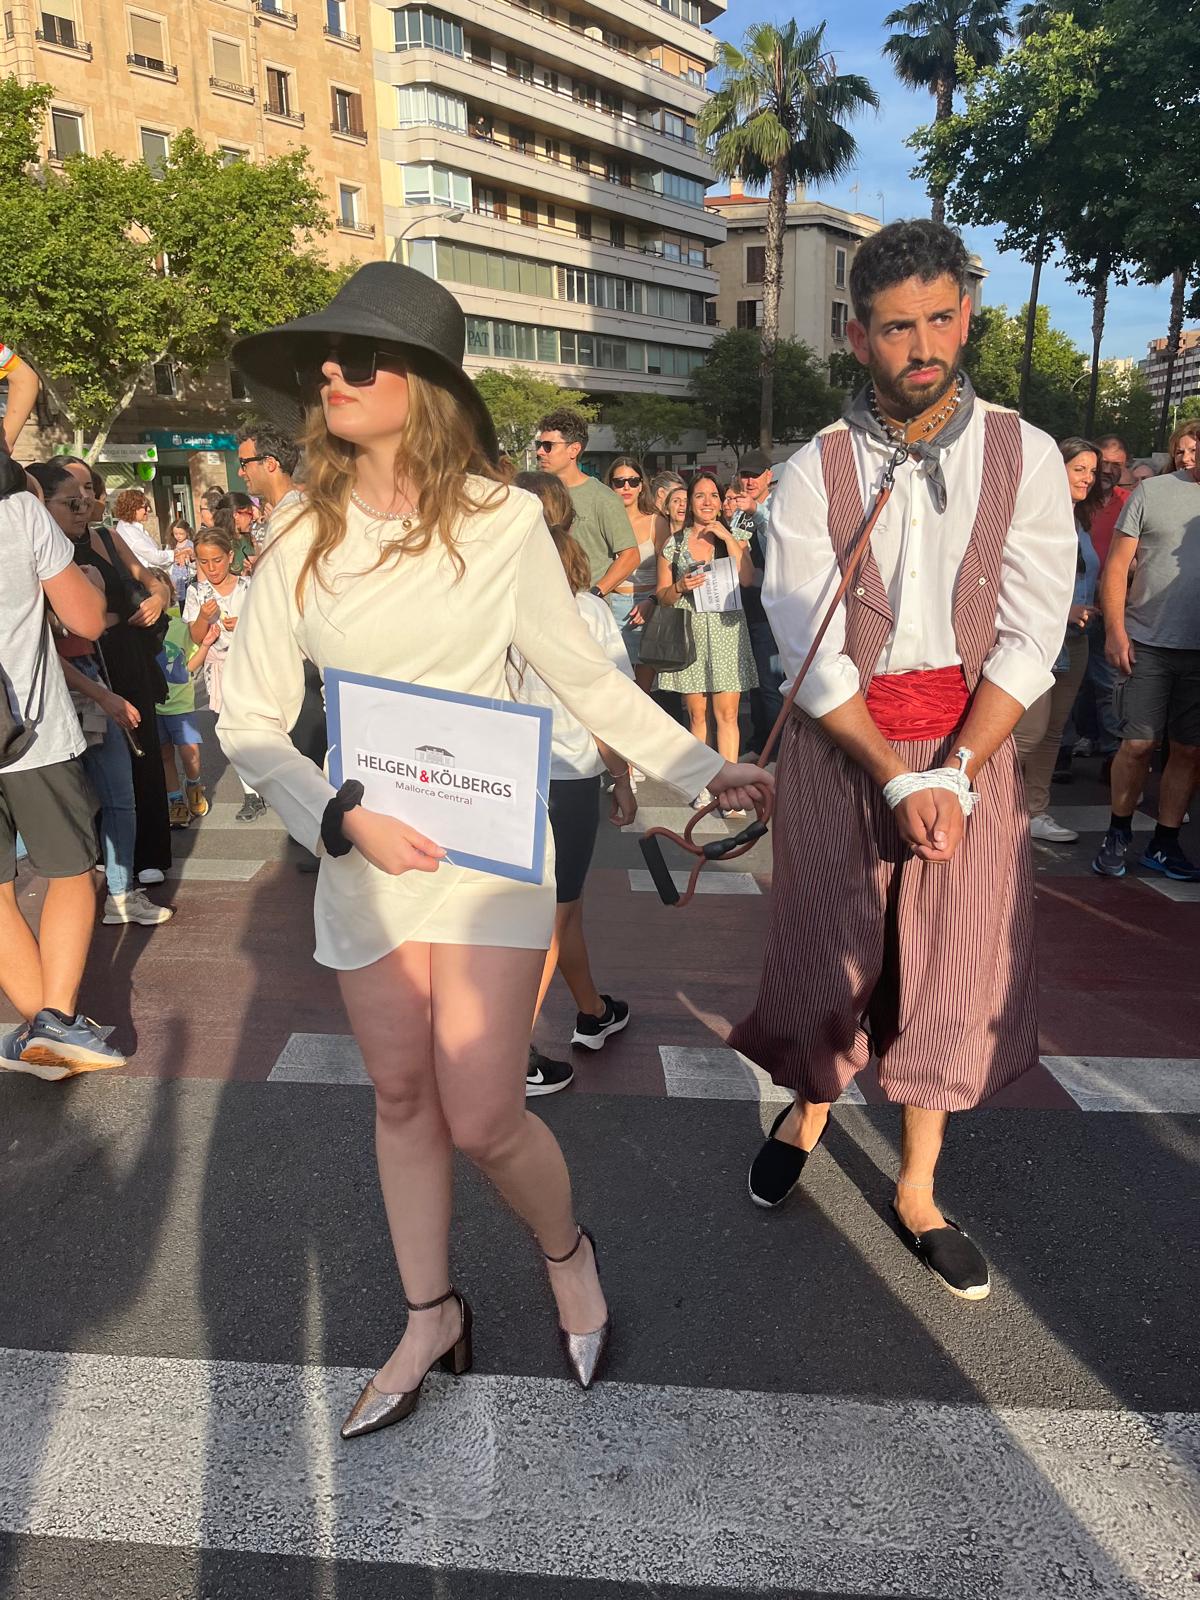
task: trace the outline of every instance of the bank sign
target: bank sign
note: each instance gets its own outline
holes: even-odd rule
[[[236,450],[237,445],[236,436],[231,433],[193,433],[162,430],[148,430],[143,433],[144,441],[162,450],[202,451],[209,452],[228,452]]]

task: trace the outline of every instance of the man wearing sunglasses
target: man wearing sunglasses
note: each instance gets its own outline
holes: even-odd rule
[[[300,502],[300,493],[294,481],[300,458],[300,451],[295,442],[279,429],[267,423],[252,423],[239,432],[237,441],[238,475],[243,479],[247,492],[258,501],[268,522],[274,512],[286,505]]]
[[[580,413],[564,407],[541,418],[535,445],[539,470],[555,474],[569,492],[575,512],[571,533],[587,554],[591,571],[591,593],[605,599],[629,578],[639,565],[640,557],[633,531],[621,500],[614,491],[580,471],[578,461],[588,437],[588,426]]]

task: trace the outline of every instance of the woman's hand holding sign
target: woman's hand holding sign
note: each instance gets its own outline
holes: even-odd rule
[[[366,809],[360,805],[346,813],[342,825],[345,836],[372,865],[387,875],[397,876],[409,871],[436,872],[446,852],[415,829],[397,819]]]

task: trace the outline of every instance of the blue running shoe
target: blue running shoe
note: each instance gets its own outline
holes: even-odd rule
[[[1099,849],[1091,864],[1092,870],[1098,875],[1116,878],[1123,877],[1126,873],[1126,857],[1132,842],[1131,836],[1116,829],[1109,829],[1105,834]]]
[[[31,1070],[21,1059],[21,1053],[28,1042],[31,1026],[26,1021],[0,1038],[0,1068],[10,1070]]]
[[[1200,881],[1200,869],[1189,860],[1178,846],[1173,849],[1167,849],[1161,846],[1155,847],[1152,841],[1139,859],[1139,864],[1146,869],[1176,881],[1191,882]]]
[[[108,1043],[103,1029],[91,1019],[80,1014],[65,1024],[54,1011],[41,1010],[30,1025],[30,1035],[21,1054],[24,1069],[51,1081],[82,1072],[119,1067],[127,1063],[123,1054]]]

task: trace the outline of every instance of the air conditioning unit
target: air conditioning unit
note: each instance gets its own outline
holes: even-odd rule
[[[603,32],[601,28],[593,25],[588,27],[583,30],[584,37],[588,38],[594,42],[599,43],[603,43]]]

